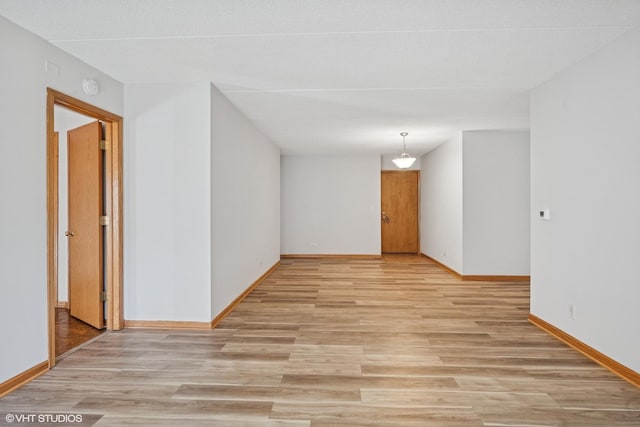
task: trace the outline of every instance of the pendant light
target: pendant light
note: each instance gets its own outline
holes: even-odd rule
[[[416,159],[416,158],[407,153],[406,149],[406,145],[405,138],[408,134],[407,132],[401,132],[400,134],[403,139],[403,150],[401,154],[396,158],[392,160],[397,167],[401,169],[407,169],[412,166]]]

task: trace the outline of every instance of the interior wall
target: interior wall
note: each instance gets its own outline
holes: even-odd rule
[[[463,263],[463,188],[462,133],[451,140],[441,145],[421,158],[422,167],[420,188],[421,196],[420,201],[421,233],[421,252],[447,266],[458,273],[462,273]]]
[[[281,250],[282,254],[338,254],[381,255],[380,203],[380,158],[377,154],[363,156],[283,156],[281,160],[281,229],[282,233]]]
[[[530,161],[529,132],[504,130],[494,131],[463,131],[463,275],[530,275]]]
[[[0,383],[48,359],[47,310],[47,233],[46,188],[46,88],[50,87],[116,114],[122,114],[123,102],[122,85],[109,77],[0,16],[0,57],[7,59],[0,69],[0,92],[3,100],[0,104],[0,115],[3,121],[0,132],[0,200],[2,215],[0,228],[0,324],[12,326],[0,328],[0,340],[3,349],[0,353]],[[90,97],[82,94],[82,80],[88,77],[96,79],[102,88],[100,94]],[[50,65],[45,68],[46,60]]]
[[[210,225],[210,95],[208,82],[182,84],[141,84],[125,86],[125,101],[124,202],[125,255],[124,264],[124,316],[128,320],[210,321]]]
[[[211,85],[210,90],[211,174],[210,186],[211,194],[211,305],[212,317],[216,316],[263,274],[280,260],[280,150],[251,123],[218,89]]]
[[[58,261],[58,302],[68,302],[68,237],[64,234],[68,229],[68,167],[67,134],[68,131],[88,123],[95,121],[95,119],[75,112],[59,106],[54,106],[54,130],[59,133],[58,162]]]
[[[531,175],[532,182],[531,209],[531,259],[532,263],[531,306],[532,313],[635,371],[640,373],[640,313],[638,309],[640,266],[640,205],[639,190],[640,128],[637,123],[640,113],[640,29],[636,29],[581,62],[561,73],[533,91],[531,102]],[[537,211],[550,209],[550,221],[537,219]],[[569,304],[575,306],[575,319],[570,318]]]

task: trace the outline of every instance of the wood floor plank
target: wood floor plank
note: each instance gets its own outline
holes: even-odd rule
[[[468,408],[492,406],[507,406],[511,407],[532,406],[557,408],[558,404],[546,393],[525,393],[481,391],[473,392],[462,390],[435,390],[414,388],[409,390],[403,389],[361,389],[363,405],[369,405],[387,407],[463,407]]]
[[[158,416],[165,414],[196,418],[206,418],[212,415],[218,417],[233,418],[237,416],[245,418],[267,419],[272,409],[272,403],[260,401],[214,400],[192,400],[170,399],[136,398],[131,399],[123,398],[106,398],[94,396],[83,399],[71,409],[78,413],[102,413],[107,409],[111,414],[120,415],[149,415]]]
[[[328,403],[361,402],[361,397],[359,389],[351,389],[305,388],[274,386],[246,386],[224,385],[184,385],[173,395],[174,399],[218,400],[244,400],[278,402],[323,402]]]
[[[95,427],[118,427],[141,426],[150,426],[159,427],[166,426],[173,427],[177,426],[200,427],[209,427],[213,426],[230,427],[310,427],[310,421],[287,420],[271,420],[243,419],[240,417],[233,419],[226,417],[219,417],[214,415],[199,419],[191,418],[184,418],[164,415],[162,416],[149,416],[145,417],[137,416],[120,416],[108,415],[103,417],[97,422],[90,424]]]
[[[407,407],[397,408],[342,404],[327,403],[305,404],[285,404],[278,403],[274,404],[272,417],[280,419],[312,419],[312,426],[348,425],[367,426],[467,426],[483,426],[480,418],[471,408],[465,407]]]
[[[453,389],[459,388],[453,377],[393,377],[389,376],[385,377],[373,377],[338,375],[322,375],[301,374],[297,375],[284,375],[282,379],[282,385],[287,387],[312,388],[322,389],[328,387],[332,389],[361,389],[366,388],[413,389],[417,388],[424,389],[442,388]]]
[[[0,412],[59,412],[84,414],[98,426],[169,425],[250,427],[403,426],[597,426],[640,425],[640,390],[528,323],[529,284],[520,282],[461,281],[424,257],[402,255],[379,260],[287,259],[213,330],[182,331],[131,329],[107,333],[62,360],[54,369],[0,399]]]

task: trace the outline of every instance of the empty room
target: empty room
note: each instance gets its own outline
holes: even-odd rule
[[[640,167],[640,0],[215,0],[0,0],[0,320],[0,424],[115,426],[135,425],[304,427],[339,426],[640,426]]]

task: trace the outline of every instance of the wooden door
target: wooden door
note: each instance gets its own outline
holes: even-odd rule
[[[414,254],[419,252],[418,203],[418,193],[419,171],[381,171],[381,202],[382,218],[381,224],[382,232],[382,253],[410,253]]]
[[[103,262],[103,230],[100,224],[103,202],[103,176],[102,151],[99,146],[102,135],[102,124],[97,121],[72,130],[68,132],[68,149],[69,229],[67,233],[69,245],[69,303],[71,315],[97,328],[104,328],[104,308],[102,300],[104,263]]]

